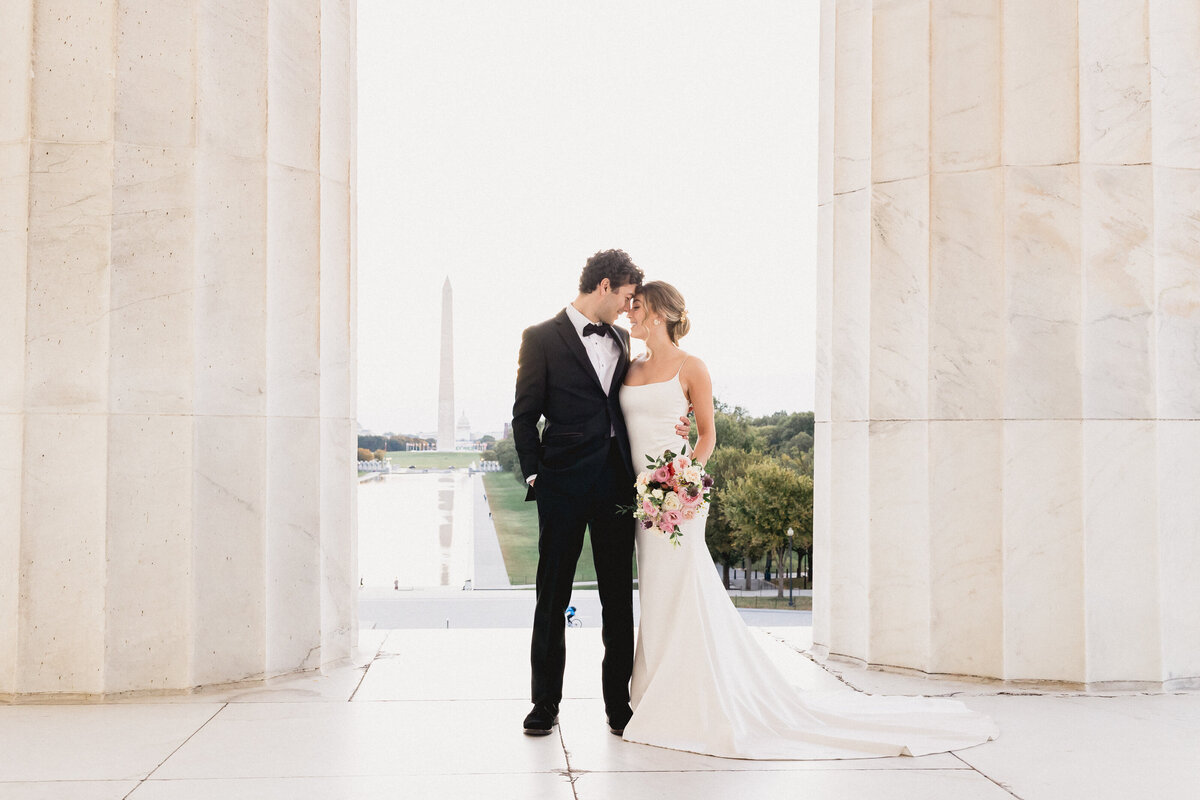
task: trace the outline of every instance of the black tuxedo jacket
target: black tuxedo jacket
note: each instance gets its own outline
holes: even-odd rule
[[[583,495],[589,490],[606,464],[613,430],[631,483],[635,477],[632,470],[628,437],[619,401],[619,389],[629,368],[629,333],[613,325],[621,350],[609,391],[605,392],[574,326],[564,310],[551,319],[524,330],[520,351],[512,426],[514,441],[524,476],[536,474],[536,489],[568,495]],[[546,421],[540,439],[536,425],[542,416]],[[534,499],[534,488],[529,489],[526,500]]]

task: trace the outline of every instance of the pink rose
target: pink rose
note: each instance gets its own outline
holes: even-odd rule
[[[656,509],[649,499],[645,499],[643,502],[642,509],[645,514],[652,517],[656,514]]]
[[[664,511],[659,519],[659,526],[661,530],[668,533],[672,532],[679,523],[681,519],[681,514],[677,511]]]
[[[701,505],[704,500],[703,494],[699,493],[693,496],[688,494],[686,490],[680,493],[681,499],[683,501],[685,508],[693,509]]]
[[[671,473],[666,465],[655,470],[651,477],[651,480],[660,483],[668,483],[671,478]]]

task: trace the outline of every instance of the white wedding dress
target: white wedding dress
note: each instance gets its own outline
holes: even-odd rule
[[[808,693],[791,686],[763,651],[728,598],[704,541],[705,516],[683,522],[679,548],[658,531],[637,530],[636,545],[641,613],[631,688],[632,719],[623,731],[625,740],[690,752],[742,759],[837,759],[928,754],[974,746],[997,736],[995,723],[954,700],[914,697],[870,696],[850,690]],[[621,388],[620,398],[636,470],[644,469],[647,455],[657,458],[668,448],[678,453],[683,442],[673,428],[689,406],[678,379]]]

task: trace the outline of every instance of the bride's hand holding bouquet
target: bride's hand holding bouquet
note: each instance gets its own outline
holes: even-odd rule
[[[645,530],[654,529],[667,536],[675,546],[679,547],[680,523],[693,518],[706,508],[714,479],[706,473],[702,464],[686,456],[687,444],[678,455],[669,449],[656,459],[646,455],[648,465],[636,479],[637,504],[634,509],[634,516]]]

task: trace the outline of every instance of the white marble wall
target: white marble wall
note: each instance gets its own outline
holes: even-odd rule
[[[1086,684],[1200,682],[1200,647],[1186,622],[1200,616],[1200,503],[1194,490],[1200,471],[1200,63],[1198,6],[1166,0],[823,0],[818,328],[817,467],[815,530],[819,584],[815,597],[814,641],[829,654],[929,672]]]
[[[172,690],[314,668],[347,657],[354,639],[354,219],[354,0],[274,0],[256,5],[224,0],[133,0],[104,4],[65,0],[20,0],[7,6],[0,34],[0,314],[0,589],[0,696]]]

